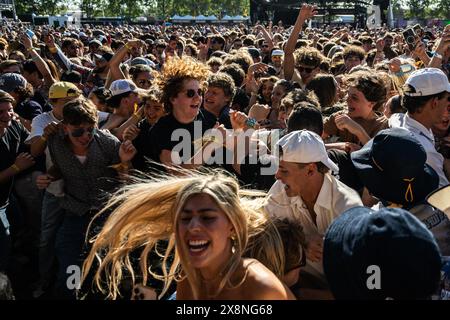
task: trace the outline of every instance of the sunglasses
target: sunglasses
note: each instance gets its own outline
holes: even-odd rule
[[[270,46],[266,45],[262,45],[261,47],[264,48],[268,48]]]
[[[186,92],[186,96],[190,98],[193,98],[194,97],[196,93],[200,96],[204,95],[203,94],[203,90],[202,89],[198,89],[197,91],[193,89],[187,89]]]
[[[70,46],[70,49],[77,50],[75,49],[80,49],[80,47],[78,46]]]
[[[312,67],[314,68],[301,67],[299,67],[296,69],[300,72],[303,72],[310,73],[316,68]]]
[[[72,137],[77,138],[82,137],[86,131],[91,136],[95,134],[96,130],[96,128],[95,127],[91,127],[91,128],[84,129],[86,128],[80,128],[72,130],[70,133]]]

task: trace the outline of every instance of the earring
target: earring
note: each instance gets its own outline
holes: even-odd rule
[[[231,236],[231,248],[232,254],[235,254],[236,250],[236,240],[234,236]]]

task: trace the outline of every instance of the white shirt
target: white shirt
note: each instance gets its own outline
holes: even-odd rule
[[[393,114],[389,120],[389,127],[401,127],[406,129],[410,131],[414,136],[421,144],[424,148],[427,154],[427,158],[426,163],[432,167],[435,170],[439,177],[439,186],[441,187],[450,184],[443,170],[444,164],[444,159],[443,155],[438,152],[435,147],[435,140],[432,131],[426,128],[419,122],[410,117],[408,113],[404,114],[399,113]]]
[[[45,127],[52,122],[60,123],[60,121],[54,115],[52,111],[50,111],[41,114],[33,118],[31,126],[31,132],[26,141],[26,143],[31,143],[32,138],[43,136]],[[46,190],[55,196],[60,197],[64,196],[63,187],[63,180],[61,179],[51,183]],[[46,162],[46,169],[49,170],[53,165],[53,163],[47,146],[45,150]]]
[[[285,218],[298,221],[302,224],[307,241],[313,237],[317,236],[324,237],[327,230],[335,218],[345,211],[353,207],[364,206],[357,192],[336,179],[331,174],[327,173],[324,177],[324,181],[314,207],[314,211],[316,214],[316,225],[312,219],[310,214],[305,204],[300,196],[288,197],[285,191],[285,185],[278,179],[269,191],[268,195],[268,200],[264,208],[270,216],[274,218]],[[318,262],[312,262],[307,259],[307,265],[304,270],[325,281],[322,261]]]

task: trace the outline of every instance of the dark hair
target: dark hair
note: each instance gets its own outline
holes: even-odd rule
[[[350,45],[350,46],[345,47],[343,55],[344,55],[344,60],[352,56],[355,56],[359,58],[359,60],[363,60],[365,56],[365,52],[363,48],[359,46],[354,45]]]
[[[241,50],[236,53],[235,54],[226,56],[222,63],[225,65],[235,63],[241,66],[241,67],[244,71],[244,73],[247,73],[250,66],[251,65],[253,64],[253,60],[249,53],[246,51]]]
[[[279,85],[283,87],[285,92],[285,95],[290,92],[294,90],[299,88],[299,86],[297,83],[297,82],[285,80],[286,79],[279,79],[274,85],[274,87]]]
[[[337,44],[333,42],[328,42],[323,45],[323,52],[325,56],[328,56],[328,54],[331,49],[332,48]]]
[[[132,91],[128,91],[128,92],[123,93],[109,97],[106,101],[107,106],[114,109],[117,108],[119,108],[122,101],[122,99],[127,98],[130,94],[134,93]]]
[[[223,91],[225,96],[231,98],[233,97],[236,90],[236,88],[233,79],[227,74],[222,72],[218,72],[209,76],[207,80],[208,86],[209,87],[214,87],[221,88]]]
[[[410,113],[412,114],[421,112],[423,107],[427,104],[427,102],[434,98],[440,99],[439,100],[444,98],[446,94],[446,90],[442,92],[433,95],[425,96],[409,96],[405,94],[402,97],[401,102],[401,106],[405,109]],[[415,89],[411,86],[405,84],[406,90],[406,92],[415,93]]]
[[[98,112],[96,107],[93,102],[87,99],[83,98],[79,98],[66,103],[63,108],[63,121],[65,124],[76,125],[80,125],[85,123],[96,124],[98,119]]]
[[[401,102],[401,97],[400,95],[396,95],[390,98],[390,110],[391,114],[398,113],[405,113],[406,111],[407,110],[403,108]]]
[[[281,239],[282,239],[285,257],[284,270],[284,274],[288,273],[289,271],[298,266],[300,262],[305,254],[306,240],[302,225],[298,221],[289,219],[275,219],[273,222],[279,234]]]
[[[347,84],[348,88],[353,87],[362,92],[365,98],[369,101],[375,103],[373,107],[373,111],[379,110],[386,100],[387,92],[386,85],[383,79],[380,75],[371,73],[366,71],[357,71],[349,75],[347,79]]]
[[[43,79],[43,75],[42,74],[38,69],[34,61],[30,60],[27,60],[22,63],[23,71],[25,71],[29,73],[37,72],[40,79]]]
[[[231,76],[233,79],[236,87],[241,87],[245,78],[245,73],[241,67],[241,66],[235,63],[225,65],[220,68],[219,71],[227,74]]]
[[[112,46],[110,46],[112,50],[116,50],[119,49],[125,45],[125,43],[123,41],[119,40],[112,40],[111,45]]]
[[[246,94],[244,89],[239,88],[237,89],[232,102],[232,108],[236,110],[241,111],[245,110],[249,105],[250,99],[247,94]]]
[[[106,104],[107,98],[108,100],[111,96],[111,93],[109,89],[107,89],[104,87],[97,87],[99,88],[95,88],[90,92],[93,94],[99,99],[100,103],[105,104]]]
[[[34,91],[33,86],[29,83],[27,82],[25,87],[18,87],[14,88],[13,92],[17,93],[18,97],[19,95],[18,102],[24,101],[34,96]]]
[[[60,80],[63,81],[69,82],[75,84],[81,84],[82,82],[82,76],[79,72],[72,70],[74,71],[67,71],[62,74]]]
[[[216,57],[222,59],[226,56],[227,56],[227,53],[223,51],[217,50],[219,51],[214,51],[213,54],[212,52],[210,57]]]
[[[333,75],[325,74],[318,74],[307,84],[306,89],[311,90],[315,93],[318,99],[321,106],[321,109],[325,109],[330,107],[334,104],[337,88],[336,81]]]
[[[308,102],[304,101],[295,104],[287,122],[287,126],[288,132],[305,129],[313,132],[321,136],[323,132],[323,120],[321,112],[312,104]]]
[[[302,89],[294,89],[286,95],[283,99],[284,100],[289,104],[293,106],[298,103],[304,101],[310,103],[314,106],[320,111],[321,107],[318,99],[314,92]]]
[[[316,68],[319,67],[322,62],[325,58],[320,52],[320,51],[314,48],[308,47],[303,47],[294,51],[295,65],[297,67],[299,67],[301,63],[302,64],[307,66]]]
[[[147,65],[143,65],[139,64],[134,66],[133,66],[129,69],[129,73],[132,77],[133,81],[136,80],[140,73],[146,72],[150,72],[153,70]]]
[[[253,39],[247,37],[241,42],[243,42],[243,46],[247,47],[254,46],[254,44],[255,44]]]

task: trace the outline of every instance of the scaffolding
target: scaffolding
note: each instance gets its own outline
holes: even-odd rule
[[[276,23],[281,20],[285,24],[291,25],[294,24],[301,6],[298,1],[292,0],[251,0],[250,5],[251,19],[253,24],[257,21],[272,21]],[[337,16],[353,15],[354,17],[353,25],[364,26],[367,16],[367,8],[373,4],[371,0],[324,1],[323,1],[318,0],[310,3],[318,5],[318,14],[322,19],[322,23],[326,23],[329,24],[333,22],[333,18]]]

